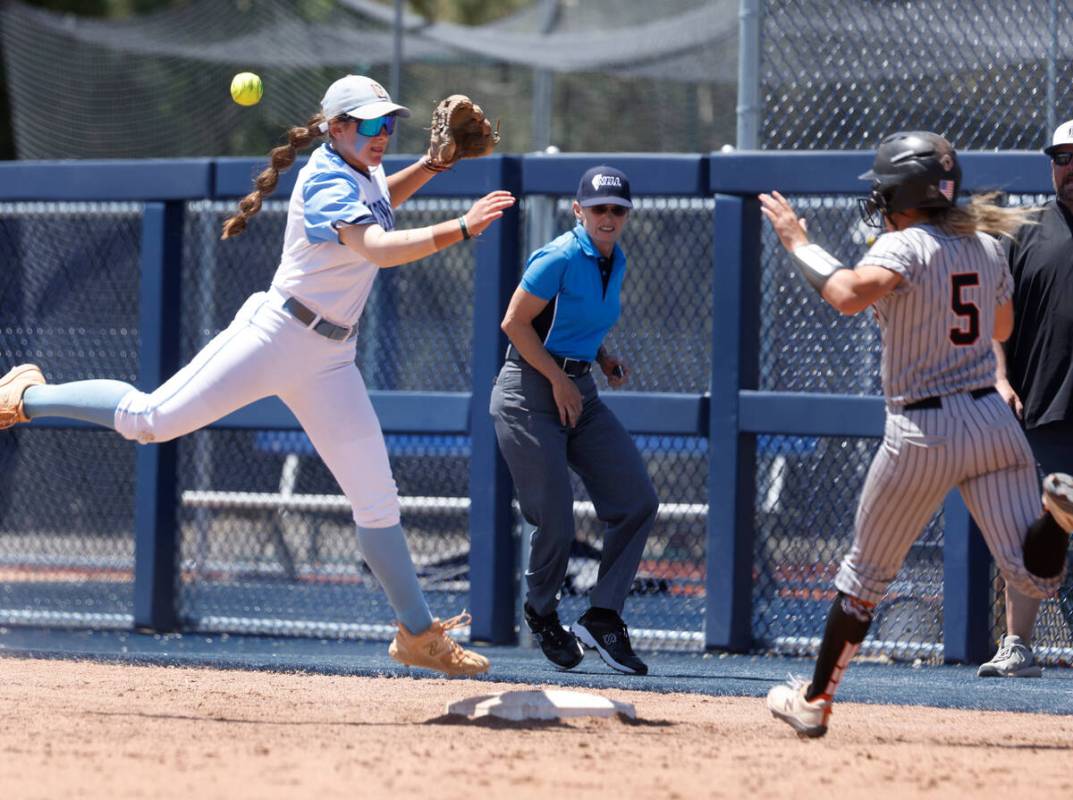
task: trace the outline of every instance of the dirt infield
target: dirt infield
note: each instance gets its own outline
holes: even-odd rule
[[[444,717],[447,702],[524,686],[489,682],[340,677],[0,658],[0,796],[14,798],[389,798],[640,798],[862,796],[867,788],[869,799],[974,796],[999,786],[1004,794],[1055,797],[1073,794],[1073,717],[845,704],[837,705],[831,733],[821,741],[804,741],[768,716],[761,700],[619,691],[601,693],[634,704],[641,721],[589,720],[560,723],[471,723]]]

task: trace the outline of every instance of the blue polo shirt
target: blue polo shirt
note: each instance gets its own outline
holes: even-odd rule
[[[561,235],[531,255],[521,281],[521,287],[531,294],[548,301],[548,307],[532,322],[550,354],[593,362],[605,335],[620,317],[620,293],[626,265],[625,255],[617,244],[612,255],[610,277],[605,291],[599,264],[601,256],[585,229],[580,224],[572,230]]]

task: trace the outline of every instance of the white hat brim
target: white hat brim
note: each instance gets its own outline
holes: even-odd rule
[[[411,116],[411,111],[407,108],[389,101],[377,101],[377,102],[365,104],[342,112],[348,116],[360,119],[374,119],[378,117],[393,113],[400,117],[407,118]]]
[[[1064,122],[1056,128],[1052,136],[1052,140],[1051,144],[1042,150],[1046,155],[1051,156],[1060,147],[1073,144],[1073,119]]]

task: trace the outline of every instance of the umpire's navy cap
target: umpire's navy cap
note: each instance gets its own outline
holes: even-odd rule
[[[601,165],[590,169],[584,173],[579,183],[576,198],[579,204],[583,207],[606,204],[623,206],[627,208],[632,208],[632,202],[629,182],[625,174],[621,171],[609,166]]]

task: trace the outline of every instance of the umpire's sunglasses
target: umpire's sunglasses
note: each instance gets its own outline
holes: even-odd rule
[[[1051,155],[1052,162],[1059,166],[1068,166],[1073,160],[1073,152],[1059,152]]]
[[[387,135],[392,135],[395,129],[397,121],[397,117],[393,114],[389,114],[371,119],[359,119],[352,117],[346,117],[347,120],[351,120],[357,122],[357,130],[358,134],[368,137],[373,137],[379,135],[382,129],[386,131]]]
[[[617,217],[621,217],[625,216],[628,210],[626,207],[614,204],[602,204],[598,205],[589,206],[588,210],[597,216],[601,216],[609,212]]]

